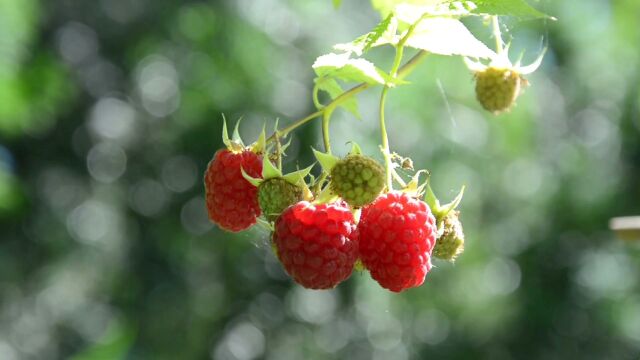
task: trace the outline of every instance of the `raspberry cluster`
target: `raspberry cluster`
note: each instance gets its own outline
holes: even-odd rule
[[[440,206],[429,188],[424,200],[420,199],[426,185],[417,185],[417,177],[400,192],[385,185],[385,168],[372,158],[362,154],[356,145],[350,154],[341,159],[329,154],[316,152],[316,156],[323,167],[323,176],[315,178],[310,175],[311,167],[286,174],[281,171],[278,159],[283,153],[268,149],[263,135],[255,144],[249,147],[227,140],[228,148],[217,151],[205,174],[206,201],[210,219],[224,230],[235,232],[244,230],[256,223],[264,224],[271,232],[272,245],[284,269],[296,283],[311,289],[330,289],[349,278],[354,271],[368,271],[373,279],[386,289],[397,292],[422,285],[432,266],[432,254],[451,261],[461,250],[458,239],[461,229],[456,213],[450,211],[458,204]],[[447,256],[452,251],[455,255]]]
[[[427,12],[406,18],[392,12],[370,32],[349,43],[335,45],[334,52],[318,57],[312,66],[317,76],[314,80],[313,99],[316,111],[283,128],[276,124],[272,135],[267,139],[264,128],[256,143],[246,147],[240,138],[237,125],[231,140],[223,121],[223,141],[227,148],[216,152],[205,173],[206,204],[210,220],[221,229],[233,232],[245,230],[257,223],[270,231],[271,244],[286,272],[300,285],[313,289],[330,289],[349,278],[353,271],[367,271],[383,288],[396,292],[421,286],[432,267],[432,258],[454,262],[464,250],[465,237],[458,209],[464,188],[452,202],[441,205],[427,181],[420,181],[421,174],[432,174],[424,169],[415,170],[413,159],[392,152],[385,123],[385,102],[390,89],[409,83],[403,80],[429,52],[461,56],[474,75],[476,97],[482,107],[495,115],[513,107],[522,90],[528,83],[524,76],[530,74],[540,66],[545,51],[531,64],[524,66],[509,59],[509,45],[503,43],[497,14],[490,19],[496,44],[495,52],[478,42],[468,53],[459,50],[467,47],[470,34],[458,39],[454,36],[434,48],[423,48],[409,60],[403,62],[404,46],[416,47],[413,36],[424,36],[425,20],[461,18],[460,9],[444,7],[433,13]],[[335,109],[342,108],[360,117],[355,94],[375,85],[383,85],[378,108],[381,160],[365,155],[354,141],[350,153],[340,158],[331,152],[330,121]],[[322,119],[323,152],[312,150],[322,170],[311,174],[314,165],[285,174],[282,168],[282,159],[289,144],[282,142],[297,128],[315,119]],[[370,48],[391,44],[397,50],[388,72],[362,57]],[[342,86],[349,82],[360,83],[346,90]]]

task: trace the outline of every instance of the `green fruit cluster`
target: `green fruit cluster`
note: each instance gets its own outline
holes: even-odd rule
[[[475,85],[476,96],[483,108],[493,113],[499,113],[510,109],[514,103],[520,92],[523,80],[520,74],[513,70],[509,69],[504,69],[492,67],[488,67],[486,70],[476,73],[476,87]]]
[[[331,171],[331,190],[352,206],[359,207],[369,204],[379,195],[384,187],[384,168],[377,162],[373,159],[363,155],[356,154],[347,156],[336,164]]]
[[[263,213],[269,221],[274,221],[280,213],[289,206],[302,200],[303,196],[303,190],[302,188],[291,183],[282,178],[278,177],[268,179],[261,183],[258,188],[258,202]]]

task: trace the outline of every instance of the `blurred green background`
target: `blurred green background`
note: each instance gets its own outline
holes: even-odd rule
[[[435,191],[448,201],[464,183],[468,187],[461,209],[467,237],[466,251],[454,265],[438,261],[422,287],[396,295],[382,289],[364,272],[331,291],[309,291],[292,284],[267,246],[268,234],[259,227],[234,236],[220,231],[206,219],[201,176],[213,153],[221,146],[221,112],[231,120],[243,116],[242,137],[253,141],[265,121],[287,123],[312,111],[312,63],[317,56],[370,30],[380,19],[366,1],[347,1],[336,11],[328,1],[260,0],[193,1],[145,0],[0,0],[0,359],[429,359],[637,359],[640,353],[640,246],[616,240],[606,226],[611,216],[640,214],[640,32],[637,27],[640,2],[632,0],[541,1],[532,4],[560,21],[506,21],[515,56],[525,48],[524,63],[533,60],[547,41],[550,47],[541,69],[529,77],[531,84],[511,113],[495,117],[481,110],[473,95],[473,79],[460,58],[430,57],[407,79],[413,83],[390,92],[387,107],[392,149],[412,158],[417,167],[431,169]],[[379,88],[360,94],[361,122],[340,110],[331,124],[336,153],[345,154],[354,139],[370,154],[378,154],[376,112]],[[321,149],[320,127],[316,121],[295,132],[285,165],[289,169],[311,163],[310,145]],[[489,33],[478,20],[467,23],[477,36],[492,45]],[[388,48],[373,51],[373,58],[388,66],[392,54]]]

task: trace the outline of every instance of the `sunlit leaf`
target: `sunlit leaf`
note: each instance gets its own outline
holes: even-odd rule
[[[380,13],[383,18],[393,11],[395,11],[401,21],[403,17],[399,15],[398,7],[409,5],[418,6],[423,8],[423,10],[428,9],[431,14],[435,16],[461,16],[473,14],[498,15],[513,16],[523,18],[539,18],[550,17],[529,5],[525,0],[481,0],[465,1],[443,0],[371,0],[372,6]],[[472,7],[474,11],[469,11]]]
[[[472,1],[456,1],[454,2],[448,2],[439,4],[425,5],[406,3],[402,3],[397,5],[394,12],[397,19],[402,22],[410,24],[413,24],[425,15],[433,17],[458,17],[471,14],[477,7]]]
[[[448,18],[429,18],[422,21],[416,28],[406,43],[407,46],[425,50],[432,53],[443,55],[460,55],[479,58],[492,58],[496,54],[483,43],[474,37],[471,33],[459,20]]]
[[[391,36],[395,35],[397,24],[394,18],[393,14],[390,14],[374,28],[372,32],[368,33],[365,39],[363,52],[365,52],[370,48],[380,39],[386,34]]]
[[[473,1],[478,7],[473,11],[478,14],[501,15],[513,16],[523,18],[553,18],[546,14],[537,10],[531,6],[524,0],[475,0]]]
[[[384,19],[388,14],[394,11],[397,5],[402,4],[428,5],[436,5],[442,3],[449,2],[446,0],[371,0],[373,8],[379,12]]]
[[[372,63],[364,59],[359,58],[351,59],[349,54],[337,54],[331,53],[318,57],[313,65],[313,68],[319,77],[333,78],[345,81],[358,82],[364,82],[370,84],[385,84],[389,76],[380,70]]]

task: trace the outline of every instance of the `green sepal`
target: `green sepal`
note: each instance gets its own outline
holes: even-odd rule
[[[428,178],[424,183],[420,184],[420,177],[423,173],[429,174],[428,170],[418,170],[414,175],[410,181],[408,182],[403,190],[405,192],[415,194],[416,197],[420,197],[425,191],[425,189],[428,185]],[[430,207],[432,206],[427,202]]]
[[[435,195],[430,185],[430,181],[428,180],[426,185],[425,198],[424,200],[429,206],[434,213],[437,212],[440,207],[440,203],[439,201]]]
[[[312,164],[312,165],[304,169],[295,171],[295,172],[290,173],[283,176],[281,177],[284,179],[288,182],[294,185],[301,185],[305,183],[304,178],[309,175],[311,171],[315,164]]]
[[[258,154],[265,153],[266,145],[266,133],[265,126],[264,124],[261,132],[258,138],[258,140],[251,145],[251,151]]]
[[[227,146],[231,145],[230,144],[230,139],[228,134],[228,130],[226,120],[226,118],[224,114],[222,114],[223,122],[222,133],[223,143]]]
[[[530,74],[531,73],[538,69],[541,64],[544,57],[548,49],[548,46],[545,46],[542,51],[539,55],[534,62],[529,65],[525,66],[519,66],[520,59],[519,61],[518,59],[518,64],[517,64],[519,72],[524,75]]]
[[[224,114],[222,114],[223,119],[223,123],[222,136],[224,145],[230,150],[236,152],[242,151],[245,148],[240,138],[239,140],[239,135],[237,136],[238,140],[235,139],[237,134],[239,121],[236,125],[232,138],[229,138],[228,130],[227,125],[226,118]]]
[[[243,178],[256,187],[257,187],[262,183],[263,179],[257,178],[255,178],[247,174],[241,166],[241,171]]]
[[[264,180],[272,178],[281,177],[283,176],[281,171],[273,165],[269,158],[269,156],[264,156],[263,159],[263,164],[262,177]]]
[[[241,116],[237,121],[232,135],[232,140],[239,143],[240,144],[244,147],[244,144],[242,140],[239,132],[239,128],[242,118]]]
[[[362,155],[362,153],[363,153],[361,148],[355,141],[351,141],[352,148],[349,154],[352,155]]]
[[[330,154],[324,153],[316,150],[312,148],[314,154],[316,158],[321,165],[324,172],[329,173],[330,173],[333,168],[340,160],[339,158]]]
[[[366,269],[361,259],[357,259],[354,265],[354,271],[361,272],[366,270]]]
[[[286,144],[281,145],[280,150],[282,156],[286,156],[285,152],[291,144],[292,140],[290,137]]]
[[[276,118],[274,128],[274,134],[278,134],[278,141],[281,142],[285,137],[286,139],[287,135],[283,136],[281,136],[279,131],[278,128],[279,122],[279,118]],[[292,140],[291,136],[286,144],[281,144],[280,149],[280,156],[286,156],[285,152],[291,144]]]
[[[325,188],[319,193],[314,201],[314,203],[318,204],[322,204],[329,203],[335,201],[340,197],[332,191],[330,186],[325,186]]]
[[[440,220],[446,216],[457,207],[460,203],[464,194],[465,186],[463,185],[460,191],[456,197],[449,203],[442,206],[437,210],[437,216]]]

